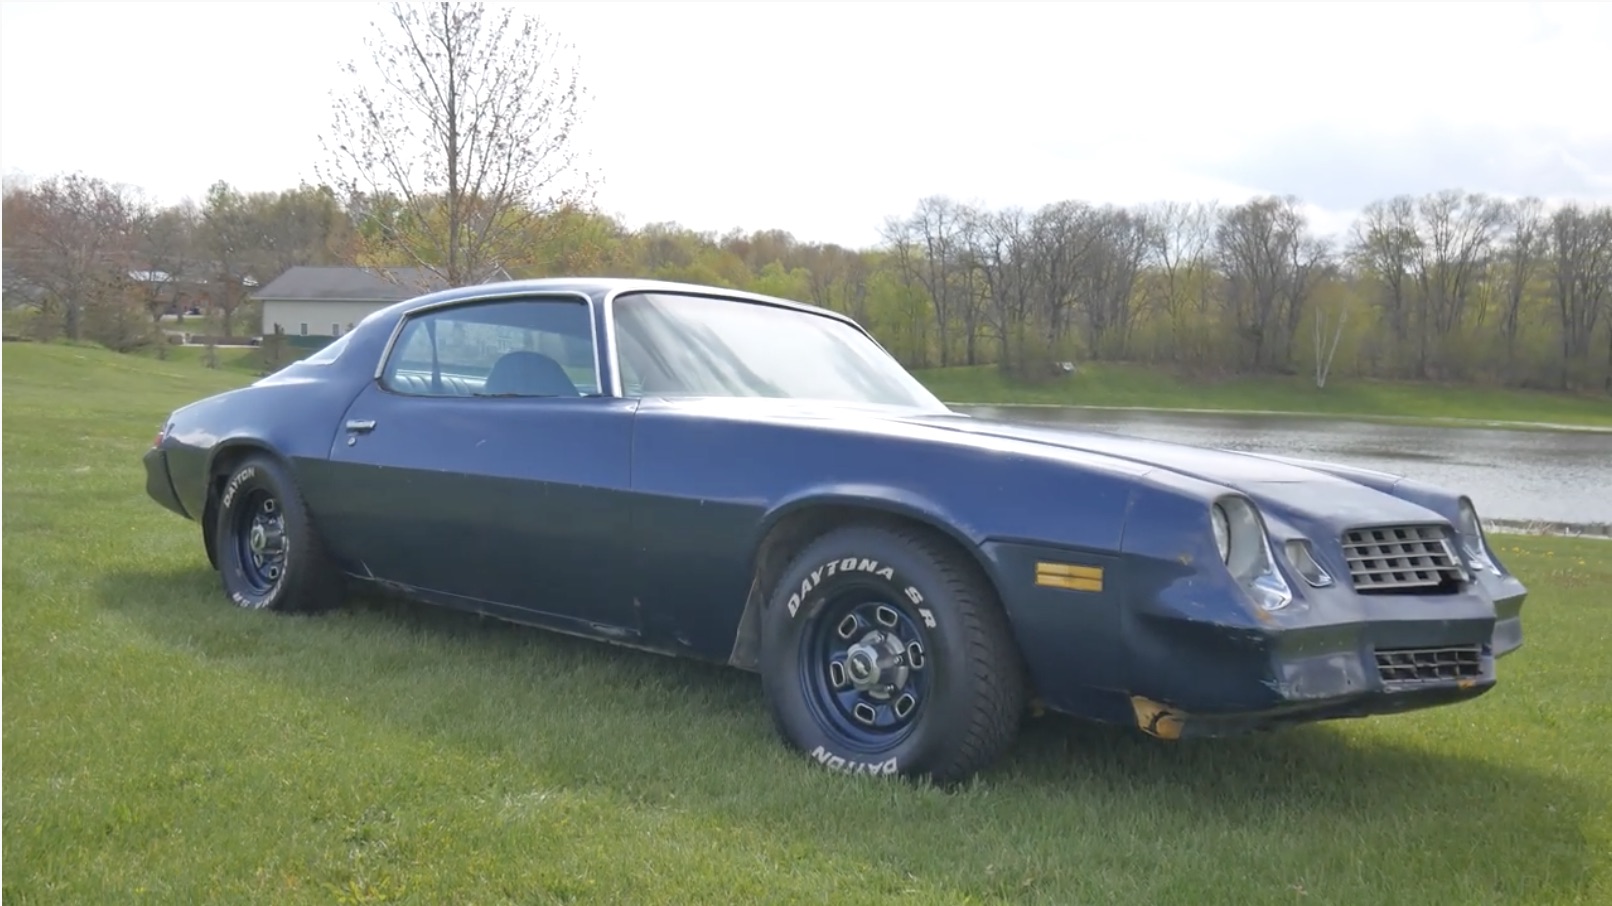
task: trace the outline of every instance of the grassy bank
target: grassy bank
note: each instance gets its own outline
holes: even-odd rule
[[[1032,385],[1009,381],[993,366],[919,370],[914,373],[930,390],[948,402],[1263,411],[1403,418],[1432,421],[1446,419],[1528,422],[1612,428],[1612,396],[1558,394],[1482,387],[1410,382],[1336,381],[1320,391],[1307,378],[1245,377],[1215,381],[1180,378],[1159,369],[1123,364],[1086,364],[1075,375]]]
[[[1612,550],[1603,542],[1501,536],[1502,552],[1533,586],[1526,649],[1504,662],[1497,691],[1463,707],[1217,742],[1171,745],[1051,718],[1034,722],[1010,758],[975,787],[955,794],[826,774],[776,744],[755,677],[422,609],[362,600],[325,618],[288,618],[242,612],[225,604],[200,549],[198,529],[145,499],[138,459],[160,418],[176,404],[241,381],[238,375],[81,349],[17,344],[4,349],[4,901],[8,903],[858,902],[901,895],[919,903],[1598,903],[1612,901],[1612,663],[1604,654],[1612,629]]]
[[[214,351],[217,370],[255,377],[259,376],[267,370],[264,350],[260,347],[215,347]],[[179,365],[205,368],[207,351],[205,346],[169,346],[164,351],[164,360]],[[283,354],[281,365],[289,363],[293,357],[301,358],[304,350],[298,350]],[[158,351],[153,348],[137,353],[142,357],[156,360]]]

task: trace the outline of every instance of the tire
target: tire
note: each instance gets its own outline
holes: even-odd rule
[[[339,573],[330,565],[302,497],[288,471],[278,461],[263,455],[252,455],[236,466],[220,492],[213,527],[218,566],[226,596],[239,607],[287,612],[319,612],[339,604],[341,587]]]
[[[858,774],[901,775],[947,784],[966,780],[995,761],[1014,742],[1027,698],[1022,661],[997,597],[976,568],[923,534],[909,530],[858,526],[835,530],[812,542],[794,558],[773,590],[762,618],[761,660],[763,688],[784,741],[831,769]]]

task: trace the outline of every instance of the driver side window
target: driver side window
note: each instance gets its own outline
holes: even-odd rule
[[[590,305],[585,300],[570,298],[532,298],[473,303],[433,310],[408,318],[393,346],[380,378],[383,388],[402,395],[445,397],[572,397],[596,395],[600,392]]]

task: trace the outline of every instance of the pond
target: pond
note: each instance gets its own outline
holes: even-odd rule
[[[978,417],[1091,429],[1223,449],[1300,457],[1380,470],[1468,493],[1485,519],[1510,523],[1539,521],[1581,527],[1603,535],[1612,523],[1612,432],[1523,430],[1388,424],[1299,416],[1187,413],[1024,406],[958,406],[952,408]]]

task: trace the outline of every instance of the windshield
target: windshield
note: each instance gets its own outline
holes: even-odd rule
[[[856,403],[947,411],[945,407],[863,332],[831,317],[774,305],[669,293],[633,293],[618,297],[614,304],[614,323],[625,396],[657,396],[759,397]]]

